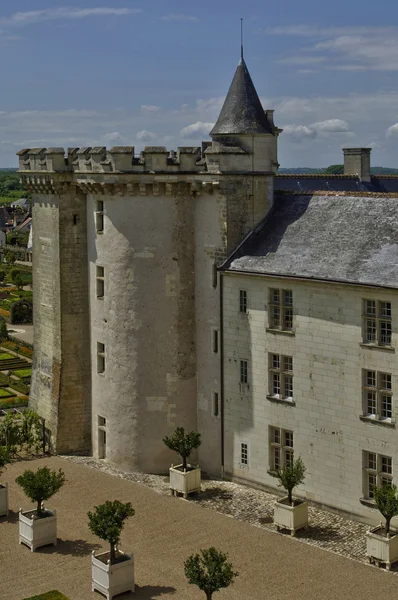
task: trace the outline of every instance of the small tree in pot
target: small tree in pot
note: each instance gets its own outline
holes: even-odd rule
[[[134,592],[134,568],[133,557],[122,552],[117,548],[125,521],[128,517],[133,516],[135,512],[130,503],[124,503],[116,501],[107,501],[103,504],[95,507],[95,512],[88,512],[90,530],[96,535],[110,545],[110,551],[97,555],[92,551],[92,591],[97,590],[109,597],[128,591]]]
[[[36,510],[23,511],[20,508],[19,515],[19,539],[20,543],[24,543],[30,547],[32,551],[41,546],[51,544],[56,545],[57,539],[56,511],[45,509],[43,503],[50,498],[61,489],[65,482],[65,473],[60,469],[58,471],[52,471],[47,467],[43,467],[34,472],[30,470],[26,470],[23,474],[16,478],[16,483],[21,486],[26,495],[31,501],[36,503]]]
[[[196,449],[201,445],[200,433],[192,431],[186,434],[183,427],[177,427],[175,431],[171,437],[165,437],[163,441],[167,447],[177,453],[181,457],[182,463],[178,465],[170,467],[170,488],[173,493],[180,492],[186,498],[189,493],[200,490],[201,480],[201,472],[199,467],[194,467],[188,463],[188,459],[194,449]]]
[[[0,482],[0,516],[8,515],[8,488],[7,484],[3,485]],[[0,476],[7,465],[11,462],[11,458],[9,453],[6,447],[0,445]]]
[[[392,564],[398,560],[398,536],[395,532],[391,535],[390,527],[392,518],[398,515],[398,506],[397,487],[393,484],[384,483],[381,487],[374,486],[374,499],[378,509],[385,519],[385,526],[383,527],[382,523],[376,527],[367,531],[367,555],[370,562],[376,561],[377,565],[380,561],[385,563],[388,571]]]
[[[227,561],[228,556],[215,548],[212,547],[206,550],[201,550],[201,555],[197,554],[190,556],[184,563],[185,574],[189,583],[197,585],[206,595],[207,600],[212,600],[213,593],[229,586],[234,580],[238,576],[238,572],[234,572],[232,564]]]
[[[278,530],[281,528],[290,530],[292,535],[295,535],[296,530],[307,526],[308,522],[308,503],[302,500],[293,499],[293,489],[304,482],[306,468],[300,456],[297,460],[292,460],[276,472],[276,475],[279,480],[279,486],[283,487],[287,492],[287,497],[280,499],[275,503],[274,512],[274,522]]]

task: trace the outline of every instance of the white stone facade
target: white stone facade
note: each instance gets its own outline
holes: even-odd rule
[[[396,358],[396,348],[398,341],[398,294],[395,290],[251,275],[225,273],[223,277],[224,349],[225,470],[227,475],[270,488],[277,488],[277,481],[269,472],[272,468],[271,427],[293,432],[294,457],[301,456],[307,468],[305,483],[296,491],[297,495],[326,506],[373,521],[380,521],[380,515],[359,501],[367,495],[367,478],[364,451],[391,458],[394,481],[398,479],[398,448],[396,442],[396,422],[398,411],[393,394],[398,391],[398,366]],[[363,369],[391,374],[393,398],[392,421],[363,420]],[[391,302],[392,316],[392,349],[363,345],[363,299]],[[269,366],[269,353],[293,358],[293,402],[266,398],[272,393]],[[268,331],[270,289],[291,290],[293,295],[293,331],[288,333]],[[248,385],[240,384],[240,363],[242,359],[248,361]],[[239,312],[239,290],[247,290],[247,313]]]

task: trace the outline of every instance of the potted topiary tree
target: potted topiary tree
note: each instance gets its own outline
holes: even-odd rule
[[[104,504],[95,507],[95,512],[88,512],[90,530],[101,539],[109,543],[110,547],[109,551],[100,554],[96,556],[93,550],[92,555],[92,591],[98,590],[110,600],[116,595],[129,591],[134,592],[134,565],[133,554],[129,555],[124,553],[117,548],[125,521],[128,517],[133,516],[135,512],[130,503],[124,503],[116,500],[112,502],[107,500]]]
[[[171,465],[169,470],[170,476],[170,488],[173,495],[178,492],[183,494],[183,498],[187,498],[188,494],[196,491],[200,491],[201,483],[201,470],[199,466],[191,466],[187,461],[193,450],[198,448],[201,444],[200,433],[193,432],[185,433],[184,427],[178,427],[171,437],[166,437],[162,440],[168,448],[181,456],[182,463],[177,465]]]
[[[297,460],[293,460],[282,469],[277,471],[276,475],[279,480],[279,486],[283,487],[287,492],[287,496],[277,500],[274,506],[274,522],[278,531],[281,529],[289,529],[293,537],[296,531],[308,525],[308,505],[306,501],[297,499],[293,499],[292,493],[294,488],[302,483],[305,478],[305,467],[300,456]]]
[[[34,472],[30,470],[26,470],[23,474],[16,478],[16,483],[21,486],[26,495],[31,501],[36,503],[36,509],[24,511],[20,508],[19,513],[19,544],[23,543],[30,547],[32,553],[39,547],[50,544],[57,545],[57,532],[56,511],[44,508],[44,501],[52,497],[65,484],[65,476],[62,470],[56,471],[52,471],[47,467],[43,467]]]
[[[385,563],[387,570],[390,570],[392,564],[398,560],[398,534],[394,531],[391,535],[390,525],[392,518],[398,515],[398,506],[397,487],[393,484],[384,483],[381,487],[374,486],[374,499],[378,509],[385,519],[385,526],[381,522],[377,527],[369,528],[366,534],[367,542],[367,547],[366,554],[370,563],[375,562],[378,567],[380,562]]]
[[[206,550],[201,550],[201,556],[198,554],[192,555],[184,562],[185,574],[189,583],[197,585],[206,595],[206,600],[211,600],[214,592],[220,591],[220,589],[228,587],[234,580],[238,573],[233,571],[233,567],[231,563],[227,561],[228,556],[215,548],[212,547]]]
[[[0,483],[0,516],[8,516],[8,488],[7,483],[3,484]],[[11,462],[11,459],[6,447],[0,445],[0,476],[4,469],[7,464]]]

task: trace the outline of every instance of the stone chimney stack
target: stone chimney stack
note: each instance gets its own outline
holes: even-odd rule
[[[344,175],[358,175],[361,181],[367,182],[371,182],[370,167],[370,158],[371,148],[343,148],[344,156]]]

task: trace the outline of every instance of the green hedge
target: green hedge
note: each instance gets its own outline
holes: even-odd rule
[[[9,387],[23,394],[29,395],[29,386],[25,384],[21,381],[15,380],[11,380],[9,384]]]
[[[30,367],[26,368],[24,368],[13,370],[13,375],[16,375],[19,379],[31,378],[32,372],[32,368]]]
[[[0,398],[7,398],[14,395],[13,393],[8,390],[4,389],[1,386],[0,388]]]
[[[43,594],[28,598],[23,599],[25,600],[69,600],[68,598],[61,593],[57,591],[54,590]]]
[[[27,407],[28,405],[28,397],[24,396],[24,397],[13,396],[9,398],[3,398],[5,399],[0,398],[0,410],[3,409],[21,407]]]

